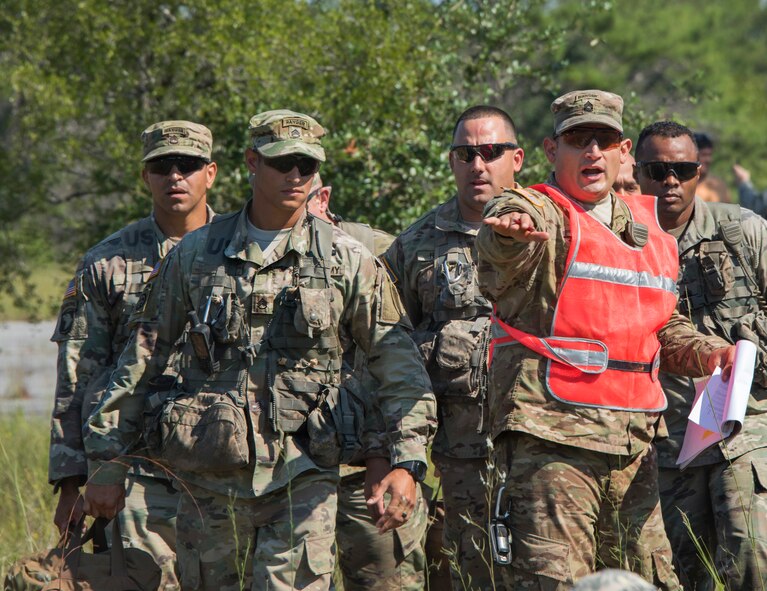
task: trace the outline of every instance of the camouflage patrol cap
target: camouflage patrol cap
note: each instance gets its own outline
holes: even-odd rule
[[[558,135],[567,130],[576,126],[592,124],[604,124],[623,133],[622,121],[623,99],[619,95],[601,90],[580,90],[567,93],[554,100],[551,105],[551,110],[554,115],[554,135]]]
[[[150,126],[142,132],[143,152],[143,162],[170,155],[180,155],[198,157],[210,163],[212,152],[212,133],[207,127],[193,122],[181,120],[171,120],[158,122]]]
[[[579,580],[573,587],[573,591],[655,591],[656,587],[643,579],[639,576],[631,572],[614,569],[606,569],[596,573],[585,577]]]
[[[325,130],[315,119],[303,114],[288,110],[273,110],[258,114],[251,118],[249,124],[249,130],[253,149],[263,156],[269,158],[286,155],[297,154],[308,156],[322,162],[326,160],[320,137],[325,136]]]

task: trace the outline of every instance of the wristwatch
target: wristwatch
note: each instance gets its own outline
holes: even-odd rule
[[[427,464],[421,461],[414,460],[410,461],[405,461],[393,465],[392,468],[399,468],[408,471],[416,482],[422,482],[426,476],[427,468]]]

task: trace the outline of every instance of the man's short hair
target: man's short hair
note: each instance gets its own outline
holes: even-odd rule
[[[695,142],[699,150],[702,149],[714,149],[714,143],[711,137],[707,134],[703,132],[695,132],[693,135],[694,142]]]
[[[517,134],[515,123],[509,114],[502,109],[494,106],[486,105],[476,105],[467,109],[460,115],[455,124],[451,138],[454,138],[460,124],[464,121],[476,119],[495,117],[500,118],[506,125],[511,134],[512,138],[516,140]]]
[[[693,143],[699,150],[700,146],[697,146],[693,132],[687,127],[674,121],[666,121],[655,122],[642,129],[637,140],[635,151],[637,160],[642,160],[641,154],[644,143],[649,137],[660,136],[660,137],[673,138],[684,136],[688,136]]]

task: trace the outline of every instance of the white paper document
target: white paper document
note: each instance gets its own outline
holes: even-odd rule
[[[708,380],[700,383],[696,389],[696,396],[689,417],[687,430],[677,463],[681,468],[686,467],[691,461],[707,448],[739,432],[742,427],[750,394],[757,352],[756,345],[750,341],[741,340],[736,343],[736,355],[729,381],[723,382],[721,378],[721,369],[717,368]]]

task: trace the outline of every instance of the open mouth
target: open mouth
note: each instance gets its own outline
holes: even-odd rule
[[[593,181],[601,178],[604,173],[604,169],[600,167],[586,167],[581,170],[581,174],[588,179]]]

